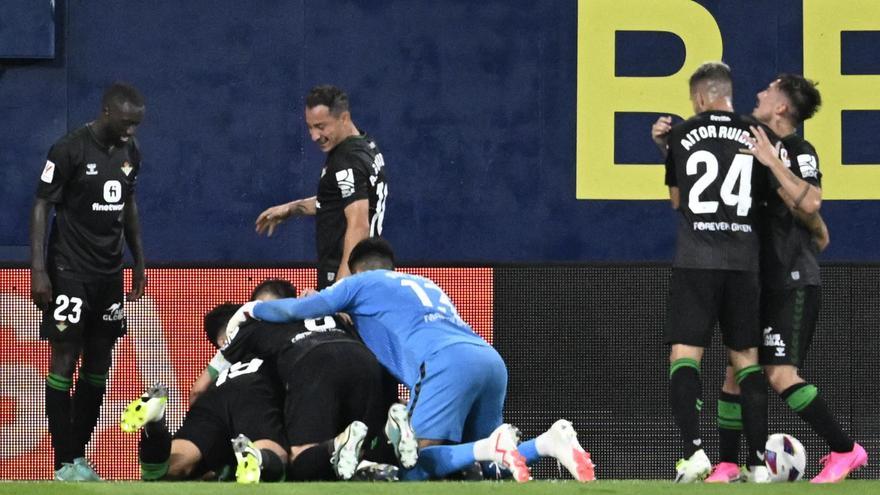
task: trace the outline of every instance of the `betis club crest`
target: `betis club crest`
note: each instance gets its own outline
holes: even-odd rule
[[[122,166],[121,169],[124,173],[128,177],[133,169],[129,162],[125,161]]]

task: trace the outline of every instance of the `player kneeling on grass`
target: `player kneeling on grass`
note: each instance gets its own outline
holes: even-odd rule
[[[288,322],[343,312],[350,314],[364,343],[387,370],[410,389],[409,413],[418,443],[418,462],[401,472],[401,480],[438,479],[472,466],[475,461],[492,462],[511,473],[518,482],[530,480],[528,464],[544,456],[554,457],[579,481],[595,480],[594,467],[589,456],[580,445],[571,423],[562,419],[537,438],[519,445],[519,430],[502,422],[502,410],[507,388],[507,370],[502,358],[462,320],[448,296],[430,279],[394,272],[394,256],[390,245],[380,238],[369,238],[358,243],[350,254],[349,263],[353,276],[344,278],[331,287],[305,298],[247,303],[230,321],[226,333],[236,333],[247,327],[249,316],[268,322]]]
[[[280,481],[284,479],[288,457],[281,406],[283,399],[277,382],[260,358],[235,363],[217,377],[216,384],[200,396],[191,407],[173,440],[167,428],[164,416],[168,393],[166,387],[159,385],[149,388],[142,397],[129,404],[122,415],[120,426],[125,432],[136,432],[143,427],[139,449],[142,477],[145,481],[164,480],[198,479],[210,472],[221,472],[228,466],[237,464],[236,478],[239,482]],[[238,306],[226,303],[217,307],[205,317],[205,329],[212,344],[218,346],[226,338],[220,331]]]
[[[290,447],[289,479],[307,481],[352,479],[359,467],[362,455],[375,462],[390,463],[395,461],[394,452],[379,437],[390,416],[395,420],[396,431],[405,432],[409,429],[408,415],[398,413],[396,384],[386,382],[384,373],[373,355],[353,334],[353,329],[340,317],[324,316],[319,318],[280,324],[252,321],[226,333],[225,344],[210,362],[211,373],[223,373],[232,363],[254,356],[272,364],[270,368],[284,386],[283,412],[286,434]],[[397,437],[402,441],[409,439],[414,444],[414,435],[403,433]],[[402,456],[403,465],[407,465],[407,456]],[[399,452],[408,452],[404,446]]]
[[[230,364],[258,357],[268,363],[264,367],[286,392],[282,395],[284,422],[290,447],[288,473],[289,480],[310,481],[347,479],[396,480],[396,468],[387,464],[394,461],[394,453],[384,442],[374,442],[367,432],[379,433],[386,421],[386,412],[397,397],[397,384],[387,382],[376,360],[351,333],[352,329],[346,324],[331,317],[282,325],[256,324],[228,336],[225,329],[228,320],[238,307],[228,303],[212,310],[205,318],[205,330],[209,339],[219,350],[190,393],[190,402],[194,403],[220,375],[231,371]],[[276,279],[264,281],[251,294],[252,300],[267,300],[295,296],[296,288],[288,282]],[[388,415],[400,432],[409,428],[407,416],[401,417],[393,405]],[[239,458],[239,468],[259,465],[259,457]],[[397,435],[403,443],[413,435]],[[364,455],[371,461],[360,461]]]

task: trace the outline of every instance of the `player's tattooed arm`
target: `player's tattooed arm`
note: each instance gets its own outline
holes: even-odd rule
[[[811,234],[814,243],[820,252],[824,251],[830,243],[830,235],[826,224],[818,211],[812,214],[808,214],[796,209],[791,211],[799,222],[807,228]]]
[[[314,216],[317,212],[317,201],[315,196],[312,197],[300,199],[268,208],[259,215],[255,223],[257,233],[261,235],[265,233],[268,236],[272,236],[277,226],[288,219],[300,216]]]
[[[31,214],[31,228],[30,232],[31,250],[31,285],[32,299],[39,308],[44,310],[48,308],[52,297],[52,287],[45,267],[45,242],[49,213],[53,206],[48,200],[41,198],[36,198]]]
[[[667,145],[668,134],[672,127],[672,116],[660,116],[651,127],[651,135],[652,139],[665,159],[669,145]]]
[[[145,274],[145,260],[143,250],[143,246],[139,216],[135,195],[132,194],[124,209],[124,225],[125,239],[132,256],[134,263],[132,273],[132,285],[131,290],[127,295],[128,301],[135,301],[139,299],[143,296],[147,282]]]
[[[819,211],[821,204],[821,190],[797,176],[785,165],[779,157],[779,150],[772,144],[763,128],[751,126],[751,132],[754,137],[752,141],[753,147],[739,151],[751,154],[757,158],[763,165],[768,167],[781,186],[779,190],[784,192],[779,195],[791,210],[799,210],[808,215]]]

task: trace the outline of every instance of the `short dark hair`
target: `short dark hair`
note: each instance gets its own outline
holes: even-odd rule
[[[350,270],[354,273],[356,264],[370,263],[374,267],[379,268],[394,269],[394,255],[392,247],[388,241],[380,237],[371,237],[362,240],[355,245],[349,256],[348,265]]]
[[[784,93],[791,103],[791,117],[798,123],[802,122],[812,117],[818,110],[821,105],[821,96],[816,87],[817,83],[800,75],[794,74],[781,74],[777,76],[778,84],[778,88]]]
[[[271,278],[265,280],[254,288],[250,295],[250,300],[253,301],[257,299],[257,297],[263,294],[273,295],[275,299],[292,298],[296,298],[296,287],[290,282],[286,280],[278,278]]]
[[[115,102],[120,106],[127,102],[136,107],[143,107],[145,103],[143,95],[133,86],[127,83],[121,82],[115,82],[105,90],[102,99],[102,107],[108,107]]]
[[[320,105],[327,106],[331,115],[338,116],[343,112],[350,110],[348,95],[344,91],[337,87],[330,85],[320,85],[312,88],[306,97],[306,106],[310,109]]]
[[[719,61],[707,62],[700,65],[691,76],[689,80],[689,84],[691,92],[695,91],[697,84],[706,83],[715,88],[715,91],[722,95],[728,95],[732,94],[732,79],[730,67],[726,64]]]
[[[226,302],[216,306],[204,316],[204,330],[207,338],[212,345],[217,348],[216,340],[221,331],[225,331],[225,327],[234,314],[235,314],[242,305]]]

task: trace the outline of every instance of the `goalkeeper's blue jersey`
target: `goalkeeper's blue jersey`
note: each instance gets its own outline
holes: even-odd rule
[[[261,302],[254,307],[253,314],[258,319],[274,322],[282,322],[322,316],[342,311],[350,314],[364,343],[396,378],[411,388],[419,380],[419,368],[428,357],[439,350],[457,343],[466,343],[488,346],[460,317],[449,297],[433,282],[427,278],[386,270],[371,270],[342,279],[334,285],[310,297]]]

